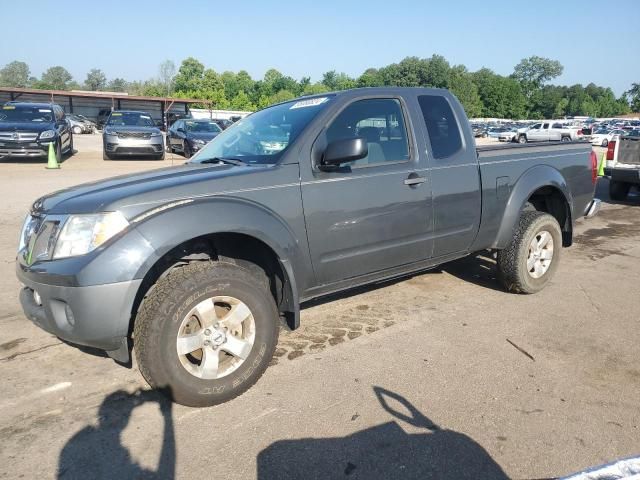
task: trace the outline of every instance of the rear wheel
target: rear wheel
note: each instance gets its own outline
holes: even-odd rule
[[[134,330],[134,345],[140,371],[150,385],[169,393],[173,400],[184,405],[201,407],[219,404],[240,395],[255,383],[267,368],[276,347],[279,330],[279,316],[273,297],[264,283],[253,273],[241,266],[224,262],[195,262],[185,266],[176,268],[158,282],[145,299],[138,313]]]
[[[571,138],[568,136],[562,136],[561,139],[562,142],[567,142],[571,141]]]
[[[555,272],[559,261],[562,244],[562,236],[560,227],[556,219],[549,214],[537,211],[523,211],[514,232],[512,240],[504,250],[498,251],[497,262],[499,277],[506,289],[516,293],[535,293],[543,289],[550,280]]]
[[[622,182],[613,180],[609,180],[609,195],[612,200],[618,201],[622,201],[626,200],[631,187],[631,185],[627,183]]]
[[[602,142],[601,146],[603,147],[607,147],[608,145],[608,140],[606,139],[605,138]]]
[[[82,128],[78,126],[74,126],[72,130],[74,134],[82,134]]]

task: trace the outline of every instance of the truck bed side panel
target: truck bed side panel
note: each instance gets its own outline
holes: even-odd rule
[[[515,145],[498,146],[478,149],[479,160],[482,183],[482,218],[480,230],[472,249],[479,250],[486,248],[503,248],[508,242],[521,211],[531,195],[540,187],[551,186],[561,191],[571,207],[571,222],[583,215],[585,209],[592,198],[595,187],[592,182],[592,176],[589,153],[592,147],[583,141],[572,143],[549,143],[523,146]]]

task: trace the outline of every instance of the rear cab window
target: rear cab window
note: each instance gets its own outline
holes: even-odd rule
[[[435,159],[445,159],[454,155],[463,148],[462,139],[459,125],[449,103],[445,97],[438,95],[419,95],[418,100],[427,130],[432,154]]]

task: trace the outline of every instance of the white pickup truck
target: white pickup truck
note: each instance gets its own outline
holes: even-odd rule
[[[518,135],[513,138],[520,143],[548,141],[571,141],[577,139],[577,130],[571,129],[556,121],[543,121],[532,125],[529,127],[518,129],[517,134]]]
[[[609,187],[609,193],[612,200],[621,201],[625,200],[632,186],[640,187],[640,135],[636,132],[630,132],[615,138],[608,143],[604,173],[610,178]]]

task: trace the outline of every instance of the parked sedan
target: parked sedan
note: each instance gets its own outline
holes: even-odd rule
[[[618,135],[623,135],[627,132],[622,129],[617,129],[613,130],[599,130],[591,135],[591,144],[595,146],[599,146],[606,147],[613,138]]]
[[[170,152],[181,152],[187,158],[189,158],[207,144],[211,140],[217,136],[222,131],[215,120],[208,120],[180,119],[175,122],[169,130],[167,137],[167,147]]]

